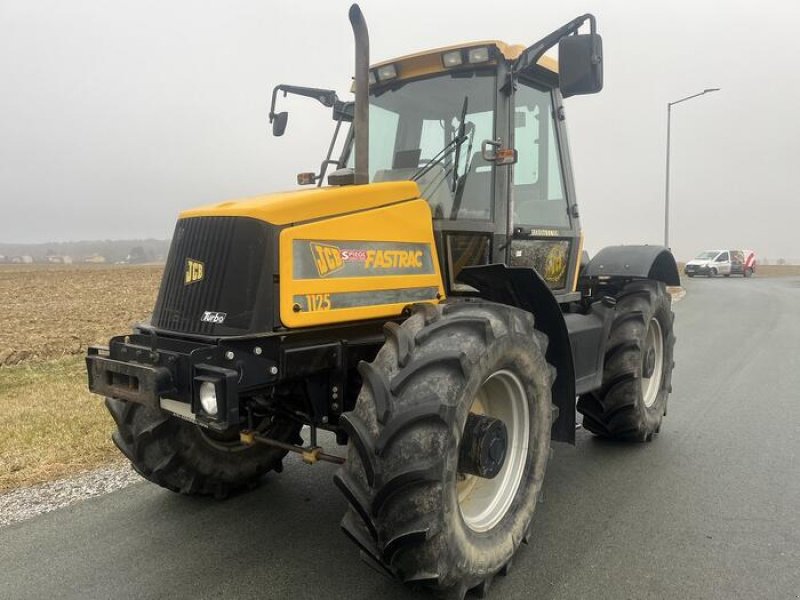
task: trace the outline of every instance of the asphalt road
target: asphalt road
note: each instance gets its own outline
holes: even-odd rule
[[[545,481],[545,501],[535,515],[534,541],[518,554],[511,577],[496,579],[490,598],[721,598],[800,599],[800,279],[754,279],[687,280],[688,295],[675,306],[677,334],[675,384],[662,432],[652,443],[632,446],[601,442],[580,430],[576,447],[558,444]],[[0,530],[0,598],[259,598],[394,599],[420,597],[378,576],[358,560],[358,553],[337,527],[346,504],[331,482],[333,466],[307,467],[292,460],[283,475],[271,475],[258,491],[223,502],[181,497],[144,483]]]

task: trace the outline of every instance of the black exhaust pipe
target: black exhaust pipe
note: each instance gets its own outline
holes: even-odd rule
[[[369,152],[368,148],[369,140],[369,112],[368,97],[369,75],[369,38],[367,26],[362,12],[357,4],[353,4],[349,11],[349,17],[353,30],[355,42],[355,102],[353,126],[354,130],[355,154],[355,164],[354,183],[358,185],[369,183]]]

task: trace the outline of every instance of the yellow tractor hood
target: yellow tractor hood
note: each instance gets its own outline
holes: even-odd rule
[[[308,189],[270,194],[229,201],[183,211],[179,214],[179,219],[206,216],[250,217],[276,225],[284,225],[314,220],[352,212],[376,208],[414,199],[420,196],[418,185],[412,181],[398,181],[359,185],[337,186]]]

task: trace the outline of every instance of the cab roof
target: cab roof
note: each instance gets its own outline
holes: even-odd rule
[[[483,47],[488,47],[496,51],[490,54],[490,59],[486,64],[496,64],[498,55],[510,62],[516,60],[527,47],[520,44],[510,44],[497,40],[481,40],[442,47],[423,51],[376,63],[371,66],[371,70],[387,65],[394,64],[397,70],[397,79],[406,79],[429,75],[449,70],[443,65],[442,55],[447,52]],[[558,74],[558,61],[550,56],[544,56],[537,61],[537,65],[550,72]]]

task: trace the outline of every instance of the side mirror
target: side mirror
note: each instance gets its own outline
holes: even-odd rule
[[[274,136],[279,137],[283,135],[285,131],[288,120],[288,112],[282,112],[271,115],[272,128],[272,132]]]
[[[602,43],[601,35],[594,33],[589,34],[573,35],[562,38],[559,43],[559,86],[563,97],[597,93],[601,91],[603,86]]]

